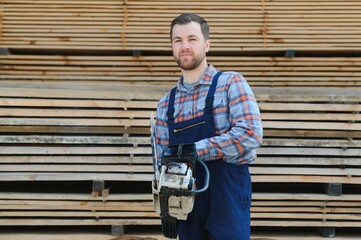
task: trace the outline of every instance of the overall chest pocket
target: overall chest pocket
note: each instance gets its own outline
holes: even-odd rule
[[[202,119],[198,120],[200,121],[194,121],[188,122],[184,124],[180,124],[176,127],[173,130],[174,133],[178,133],[186,131],[191,131],[198,127],[201,127],[206,124],[206,121]]]

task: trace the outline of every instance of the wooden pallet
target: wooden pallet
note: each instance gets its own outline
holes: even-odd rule
[[[3,47],[19,49],[72,50],[131,50],[135,49],[148,50],[170,50],[169,35],[169,26],[172,19],[183,12],[195,12],[205,17],[210,23],[213,42],[213,51],[252,51],[285,50],[289,49],[302,50],[353,51],[361,47],[360,28],[361,24],[359,16],[361,12],[359,1],[350,0],[346,1],[328,1],[324,0],[316,2],[309,0],[285,2],[280,0],[274,1],[258,1],[253,0],[241,1],[179,1],[175,2],[162,0],[156,1],[141,0],[135,1],[105,1],[99,2],[90,0],[84,1],[75,1],[71,0],[55,1],[46,0],[40,1],[2,0],[2,34]]]

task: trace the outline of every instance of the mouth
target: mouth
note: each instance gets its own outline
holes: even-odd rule
[[[187,50],[188,51],[184,51],[180,52],[180,56],[192,56],[193,54],[191,51]]]
[[[181,52],[180,57],[191,57],[194,56],[190,53],[182,53]]]

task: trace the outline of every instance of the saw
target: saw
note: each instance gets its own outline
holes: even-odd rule
[[[179,220],[186,220],[189,213],[192,211],[196,195],[205,191],[208,189],[209,181],[209,172],[205,163],[197,159],[197,153],[193,144],[170,145],[166,146],[162,153],[159,162],[156,144],[154,117],[152,113],[150,123],[151,141],[153,161],[154,175],[152,183],[153,202],[155,210],[160,216],[162,227],[163,236],[170,238],[177,238],[178,233],[177,222]],[[205,175],[204,186],[199,190],[197,186],[197,181],[195,177],[196,162],[200,163],[196,166],[200,166],[204,168]]]

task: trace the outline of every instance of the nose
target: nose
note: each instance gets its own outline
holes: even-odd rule
[[[189,50],[190,47],[188,42],[184,42],[182,46],[183,49],[188,50]]]

